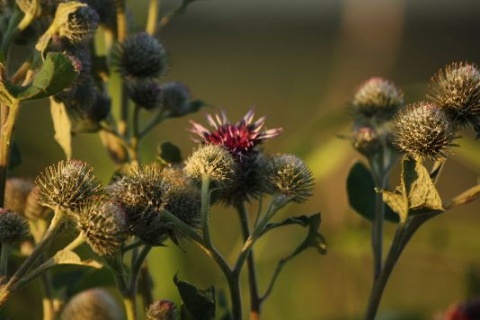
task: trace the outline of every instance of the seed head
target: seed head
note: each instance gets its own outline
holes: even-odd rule
[[[437,72],[430,81],[427,98],[443,108],[448,117],[453,121],[455,125],[464,126],[470,124],[474,127],[480,125],[480,72],[476,65],[465,62],[458,62],[449,65]]]
[[[161,85],[162,94],[161,95],[161,100],[162,106],[168,110],[170,117],[179,117],[187,114],[191,112],[191,94],[189,89],[184,83],[180,82],[168,82]]]
[[[19,241],[25,238],[29,235],[29,226],[26,220],[20,215],[11,210],[0,208],[0,243],[14,243]]]
[[[433,160],[437,160],[445,157],[449,152],[448,148],[455,145],[453,142],[457,136],[455,132],[454,127],[442,108],[431,102],[420,102],[409,105],[400,111],[393,120],[393,127],[392,131],[393,137],[393,144],[401,151],[411,155],[425,157]]]
[[[77,226],[94,252],[101,256],[113,256],[120,248],[126,239],[127,231],[125,212],[121,206],[115,202],[107,200],[100,198],[93,198],[82,206],[76,219]]]
[[[233,185],[236,181],[237,165],[232,155],[224,148],[218,145],[211,144],[201,146],[186,160],[184,169],[187,176],[197,181],[201,181],[204,177],[209,178],[213,186],[223,189],[227,189]]]
[[[150,79],[132,79],[127,82],[127,92],[130,99],[140,106],[148,110],[153,109],[160,101],[161,94],[161,90],[160,86]]]
[[[351,109],[355,117],[364,118],[374,118],[381,122],[389,121],[404,104],[404,99],[402,91],[391,81],[379,77],[375,77],[364,82],[356,92],[351,102]]]
[[[159,300],[150,305],[146,313],[146,320],[176,320],[178,317],[178,311],[176,306],[173,302],[166,300]]]
[[[268,177],[268,181],[272,194],[280,194],[291,199],[291,201],[299,203],[306,201],[306,199],[312,195],[313,183],[313,177],[312,173],[301,159],[295,155],[289,154],[279,154],[271,157],[270,170]]]
[[[146,33],[137,33],[127,38],[123,43],[118,44],[115,48],[113,53],[112,60],[113,64],[124,77],[143,78],[157,78],[164,74],[167,68],[167,56],[166,51],[162,44],[154,37]]]
[[[193,228],[198,228],[200,225],[200,216],[201,200],[200,191],[198,187],[194,185],[192,180],[188,178],[182,170],[178,168],[171,167],[163,169],[162,173],[165,187],[164,198],[166,203],[165,205],[165,209],[189,226]],[[163,222],[165,226],[164,228],[174,242],[182,236],[174,226],[170,226]]]
[[[125,210],[127,219],[127,223],[130,233],[138,237],[147,243],[154,245],[160,245],[168,236],[165,232],[161,233],[157,232],[162,223],[161,218],[161,213],[165,208],[166,202],[164,198],[165,186],[161,170],[156,164],[142,166],[134,165],[127,166],[121,173],[122,177],[117,181],[110,185],[107,190],[113,200],[118,202]]]
[[[57,207],[67,212],[72,214],[77,211],[80,206],[91,197],[97,195],[101,192],[101,185],[98,181],[93,172],[93,168],[83,161],[77,160],[64,160],[47,168],[35,179],[35,183],[41,188],[38,197],[39,203],[53,209]]]
[[[111,294],[104,290],[99,288],[93,288],[80,292],[68,301],[63,310],[61,316],[61,320],[80,320],[91,319],[114,320],[124,319],[123,309]]]

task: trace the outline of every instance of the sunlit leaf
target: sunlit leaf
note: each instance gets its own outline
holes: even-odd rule
[[[67,159],[70,159],[72,155],[71,140],[71,124],[65,105],[56,101],[52,98],[50,98],[50,107],[53,124],[55,133],[54,137],[57,142],[63,150],[65,154]]]

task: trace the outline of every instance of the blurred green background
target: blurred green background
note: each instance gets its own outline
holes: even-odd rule
[[[202,0],[192,4],[185,15],[176,18],[158,34],[170,54],[170,70],[163,81],[180,80],[189,85],[195,97],[214,105],[215,109],[206,108],[191,117],[204,124],[204,114],[225,109],[233,122],[239,119],[255,104],[258,116],[266,115],[268,128],[283,127],[284,133],[264,146],[268,152],[294,153],[304,158],[314,173],[317,182],[314,196],[303,205],[289,205],[278,218],[321,211],[323,221],[320,229],[328,242],[328,255],[320,256],[314,250],[305,252],[284,269],[270,298],[264,305],[264,319],[360,319],[366,304],[371,283],[371,260],[368,224],[348,207],[345,190],[345,180],[350,166],[362,157],[353,151],[348,141],[337,138],[337,134],[350,134],[350,120],[346,111],[347,103],[360,83],[372,76],[382,76],[394,81],[404,90],[407,103],[425,98],[427,80],[439,69],[454,61],[480,62],[480,2],[469,0],[246,0],[242,1]],[[453,303],[480,292],[480,202],[475,202],[436,218],[420,229],[401,258],[386,289],[380,308],[383,319],[429,319]],[[174,275],[203,287],[213,284],[220,290],[226,287],[221,272],[193,246],[186,245],[183,252],[169,243],[168,247],[154,250],[150,257],[151,268],[155,279],[155,297],[180,301],[172,280]],[[46,166],[63,158],[62,152],[52,139],[53,131],[47,105],[32,103],[22,109],[16,140],[23,154],[23,163],[12,174],[33,177]],[[439,184],[441,195],[447,199],[476,184],[480,165],[480,144],[474,141],[472,132],[467,131],[447,164]],[[265,288],[278,259],[288,254],[302,238],[301,230],[293,228],[264,238],[255,249],[261,288]],[[154,159],[157,143],[169,140],[181,147],[184,157],[190,153],[194,143],[189,138],[187,117],[168,121],[149,135],[142,145],[143,161],[148,162]],[[240,246],[236,213],[217,206],[212,214],[214,239],[226,256],[234,257]],[[78,135],[74,139],[74,157],[89,161],[105,182],[114,171],[97,135]],[[132,1],[134,18],[140,31],[147,10],[144,1]],[[21,294],[13,298],[33,305],[37,302]],[[178,1],[161,1],[162,10],[168,10]],[[387,246],[394,227],[390,223],[387,227]],[[25,314],[12,319],[36,319]]]

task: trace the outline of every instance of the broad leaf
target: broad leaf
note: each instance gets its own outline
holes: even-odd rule
[[[166,164],[178,164],[182,162],[182,158],[180,148],[173,144],[169,142],[164,142],[158,146],[158,153],[157,158],[161,163]]]
[[[65,105],[62,103],[56,102],[52,97],[50,99],[51,114],[55,133],[54,137],[57,142],[63,150],[65,154],[67,159],[70,159],[72,155],[71,138],[71,124]]]
[[[179,292],[185,307],[192,316],[195,316],[191,319],[200,320],[210,320],[215,319],[215,290],[213,286],[204,290],[199,289],[187,282],[179,280],[175,274],[174,282]]]
[[[416,210],[424,211],[444,211],[442,201],[428,171],[424,166],[413,159],[405,157],[403,161],[402,176],[402,181],[404,185],[404,189],[408,199],[409,208],[413,214]]]
[[[9,89],[12,95],[19,100],[26,100],[37,99],[47,97],[52,95],[70,86],[78,76],[73,60],[65,54],[56,52],[57,53],[48,53],[44,62],[40,69],[30,84],[22,87],[18,86],[10,85]]]
[[[375,213],[375,200],[376,196],[375,185],[371,172],[362,162],[358,161],[352,167],[347,178],[347,192],[349,204],[355,211],[368,220],[373,221]],[[388,206],[385,207],[385,220],[391,222],[397,223],[399,220],[399,216]]]

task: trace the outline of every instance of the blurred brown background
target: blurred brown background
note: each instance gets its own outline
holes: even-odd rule
[[[371,280],[371,257],[369,239],[369,224],[349,209],[345,192],[345,180],[350,166],[361,157],[353,151],[348,141],[337,139],[337,134],[348,134],[351,125],[345,108],[353,92],[361,82],[372,76],[381,76],[394,80],[404,91],[408,103],[425,98],[427,80],[440,68],[454,61],[480,62],[480,2],[472,0],[441,1],[425,0],[235,0],[202,0],[192,4],[184,15],[174,19],[158,35],[170,54],[170,70],[163,81],[178,80],[188,83],[195,97],[218,107],[214,109],[205,108],[191,118],[204,124],[204,114],[225,109],[231,121],[237,121],[254,104],[258,115],[266,115],[268,128],[284,127],[284,134],[264,146],[268,152],[295,153],[304,158],[315,174],[316,189],[313,197],[303,205],[291,205],[277,218],[322,211],[321,231],[328,240],[329,252],[325,257],[309,250],[285,267],[270,299],[264,304],[264,319],[360,319],[366,304]],[[422,227],[402,257],[387,288],[380,308],[383,319],[428,319],[454,302],[480,292],[480,203],[476,202],[436,218]],[[204,287],[214,283],[219,291],[224,283],[221,273],[194,246],[186,245],[186,253],[170,245],[153,251],[150,258],[156,285],[156,298],[179,300],[172,281],[174,275]],[[42,168],[63,157],[60,149],[51,138],[53,133],[47,105],[33,104],[22,109],[17,138],[25,162],[15,170],[21,176],[35,176]],[[480,166],[480,143],[474,141],[472,132],[466,131],[458,149],[448,162],[438,186],[446,200],[476,183]],[[255,252],[259,266],[260,286],[264,288],[278,260],[289,253],[302,238],[302,232],[294,228],[268,237],[260,242]],[[167,122],[150,135],[142,146],[144,162],[153,161],[157,143],[169,140],[182,147],[183,155],[187,157],[193,146],[187,131],[189,119],[181,118]],[[74,157],[83,159],[93,164],[97,173],[106,181],[114,170],[96,135],[81,135],[74,138]],[[236,215],[220,206],[213,211],[214,239],[226,255],[234,257],[239,248]],[[138,31],[145,20],[146,1],[132,1]],[[163,12],[169,11],[178,1],[161,1]],[[387,246],[394,227],[390,223],[387,227]]]

